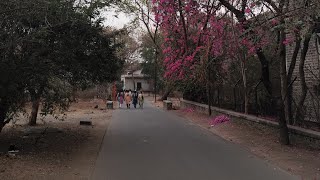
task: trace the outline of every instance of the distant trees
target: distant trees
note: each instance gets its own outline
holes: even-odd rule
[[[123,65],[123,61],[116,56],[117,49],[121,48],[122,44],[113,42],[113,35],[105,34],[98,11],[99,6],[105,4],[93,3],[84,5],[75,0],[74,1],[60,0],[49,1],[43,0],[28,0],[24,1],[12,0],[0,3],[0,75],[0,130],[10,121],[15,113],[23,109],[24,103],[30,99],[32,103],[32,111],[29,124],[35,126],[40,102],[43,102],[42,111],[45,114],[52,114],[57,108],[66,109],[70,103],[71,92],[74,87],[84,87],[90,83],[109,82],[117,79],[120,71]]]
[[[150,37],[150,36],[147,32],[140,37],[141,44],[140,47],[140,53],[143,60],[142,65],[141,63],[142,69],[144,74],[148,75],[150,79],[154,79],[157,83],[156,85],[158,90],[162,90],[165,85],[165,80],[163,76],[164,74],[164,67],[161,61],[155,61],[157,51],[157,47],[156,46]],[[158,56],[160,60],[163,56],[161,51],[157,56]],[[162,39],[159,37],[158,45],[160,46],[161,42]],[[157,68],[157,70],[154,69]],[[168,84],[167,87],[169,87]]]

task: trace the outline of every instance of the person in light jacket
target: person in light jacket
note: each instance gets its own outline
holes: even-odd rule
[[[125,94],[125,99],[128,110],[130,108],[130,104],[132,100],[131,96],[128,92]]]
[[[141,91],[138,96],[138,101],[140,109],[141,108],[143,108],[144,101],[144,97],[142,91]]]

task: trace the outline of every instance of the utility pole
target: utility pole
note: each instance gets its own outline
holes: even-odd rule
[[[135,82],[133,72],[132,70],[132,75],[133,87],[134,87],[133,90],[134,92],[136,89]]]
[[[135,91],[136,90],[134,76],[133,71],[134,73],[133,66],[133,62],[132,61],[130,62],[131,66],[131,72],[133,84],[133,91]]]
[[[156,96],[157,92],[157,62],[158,54],[158,50],[156,49],[155,53],[154,68],[154,75],[155,73],[154,80],[154,101],[156,104],[156,98],[157,94]]]

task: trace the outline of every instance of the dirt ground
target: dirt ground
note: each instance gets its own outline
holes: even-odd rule
[[[26,117],[19,117],[15,125],[9,125],[0,133],[0,179],[5,180],[22,179],[26,180],[43,179],[63,179],[67,180],[80,179],[89,179],[93,169],[100,147],[104,135],[112,115],[112,110],[106,110],[104,101],[99,100],[81,101],[74,103],[64,115],[64,120],[56,119],[50,116],[38,121],[39,125],[31,128],[25,125]],[[7,153],[9,145],[13,145],[20,151],[14,155]],[[81,120],[87,121],[91,121],[93,125],[78,125]],[[98,104],[99,108],[93,108]]]
[[[187,110],[182,109],[180,110],[170,111],[198,125],[206,130],[208,130],[230,142],[240,145],[257,156],[271,163],[280,167],[285,170],[298,176],[302,179],[320,180],[320,142],[313,139],[308,139],[304,137],[295,136],[291,136],[292,145],[288,146],[281,145],[278,140],[279,133],[277,129],[263,125],[258,124],[235,118],[232,118],[231,121],[227,122],[211,127],[209,124],[210,117],[204,114],[198,113],[191,110]],[[163,108],[163,103],[158,100],[156,104],[152,101],[153,105],[159,108]],[[177,98],[172,100],[177,101]],[[173,104],[179,104],[178,102]]]

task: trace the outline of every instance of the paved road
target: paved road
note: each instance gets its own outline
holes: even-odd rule
[[[257,158],[239,146],[228,142],[213,134],[194,125],[171,113],[167,113],[161,110],[151,107],[150,104],[146,103],[145,109],[120,109],[115,111],[110,125],[105,137],[96,165],[92,178],[94,180],[243,180],[291,180],[296,178],[264,161]]]

